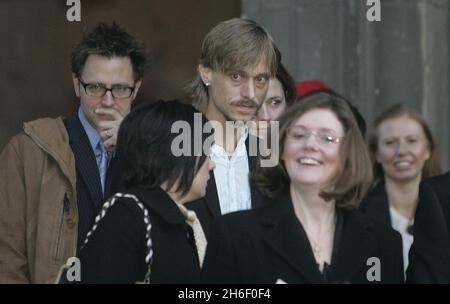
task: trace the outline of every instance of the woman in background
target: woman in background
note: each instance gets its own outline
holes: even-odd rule
[[[442,238],[446,238],[446,228],[441,209],[431,188],[421,183],[422,179],[436,175],[440,172],[435,143],[429,128],[421,116],[415,111],[400,104],[396,104],[387,109],[376,118],[369,140],[369,147],[374,163],[375,186],[363,203],[361,208],[366,214],[387,226],[391,226],[402,235],[403,253],[404,271],[409,282],[432,282],[439,276],[435,263],[439,264],[442,258],[432,258],[442,254],[438,252],[443,250]],[[416,264],[418,259],[426,262],[428,270],[418,274]],[[408,271],[411,275],[406,274],[409,264],[410,250],[414,241],[414,249],[415,261]]]
[[[280,116],[284,113],[285,109],[294,102],[296,95],[295,82],[281,62],[278,66],[276,77],[270,78],[269,83],[268,92],[267,90],[266,98],[257,113],[257,117],[258,121],[271,121],[278,120]]]
[[[251,126],[250,131],[252,134],[270,143],[273,122],[278,121],[280,116],[285,112],[286,108],[292,104],[296,97],[296,93],[295,82],[282,63],[279,63],[275,77],[270,78],[266,97],[256,114],[255,120],[256,124]]]

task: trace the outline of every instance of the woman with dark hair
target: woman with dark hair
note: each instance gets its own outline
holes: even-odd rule
[[[249,129],[253,134],[269,142],[270,142],[270,135],[272,127],[274,121],[278,121],[280,116],[283,114],[288,106],[292,105],[296,97],[295,85],[295,81],[281,62],[277,66],[277,72],[275,76],[270,78],[266,96],[256,114],[254,128]]]
[[[292,106],[280,119],[280,159],[277,167],[258,167],[254,179],[261,191],[274,200],[268,206],[253,210],[231,214],[219,219],[210,236],[205,262],[204,274],[206,282],[247,283],[273,283],[277,282],[298,283],[386,283],[403,282],[401,244],[400,236],[392,229],[374,224],[355,210],[368,189],[371,181],[370,160],[366,147],[352,112],[347,103],[330,94],[318,92],[310,95]]]
[[[269,121],[278,120],[280,116],[284,113],[285,109],[294,102],[296,96],[295,85],[295,81],[281,62],[278,65],[276,76],[269,79],[269,85],[265,99],[257,113],[257,119],[260,121]]]
[[[419,113],[412,109],[399,104],[395,104],[384,111],[376,118],[369,139],[369,148],[373,161],[375,180],[374,186],[361,206],[362,211],[379,222],[398,231],[402,235],[404,269],[407,281],[416,283],[427,282],[446,282],[445,275],[439,274],[447,267],[449,256],[448,239],[445,221],[441,208],[434,193],[428,185],[421,183],[422,179],[434,176],[440,173],[439,162],[436,152],[435,142],[428,126]],[[408,261],[413,255],[415,263]]]
[[[171,283],[198,282],[206,243],[201,227],[194,212],[186,209],[182,204],[204,197],[210,170],[215,166],[203,150],[207,134],[201,131],[201,143],[194,142],[194,123],[196,115],[204,119],[192,106],[173,101],[166,102],[160,101],[156,103],[143,105],[133,110],[122,122],[119,132],[117,148],[117,154],[122,166],[121,189],[126,194],[116,195],[114,202],[109,199],[98,216],[81,252],[81,280],[85,283],[132,283],[149,279],[153,283]],[[180,135],[173,131],[176,124],[189,127],[189,132],[185,132]],[[185,142],[176,140],[180,136],[185,136]],[[199,143],[201,149],[194,149]],[[148,217],[144,223],[144,213]],[[137,204],[134,197],[142,204]],[[185,152],[179,157],[180,151]]]

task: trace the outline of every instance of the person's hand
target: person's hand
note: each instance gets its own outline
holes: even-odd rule
[[[114,152],[117,140],[118,131],[121,123],[125,117],[117,110],[112,108],[100,108],[95,111],[97,115],[98,114],[109,116],[113,119],[109,120],[105,120],[99,121],[97,125],[97,129],[103,141],[105,148],[110,152]]]

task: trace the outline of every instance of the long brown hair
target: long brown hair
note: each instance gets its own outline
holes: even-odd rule
[[[296,102],[286,110],[280,119],[279,139],[280,147],[279,156],[283,154],[288,129],[298,118],[307,112],[314,109],[329,109],[335,114],[343,126],[345,133],[340,152],[340,166],[338,171],[330,183],[334,186],[332,190],[322,190],[320,196],[326,200],[336,200],[336,208],[352,209],[358,207],[360,202],[370,187],[372,180],[371,164],[369,154],[366,146],[353,114],[346,100],[341,97],[325,92],[315,92],[307,96]],[[264,194],[273,198],[284,196],[289,194],[290,184],[290,179],[287,173],[284,162],[280,159],[278,165],[274,167],[264,167],[258,166],[252,178]]]

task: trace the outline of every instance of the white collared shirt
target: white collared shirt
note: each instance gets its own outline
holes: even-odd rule
[[[251,195],[249,181],[249,167],[246,147],[245,142],[248,136],[248,128],[246,125],[242,131],[238,144],[230,159],[222,146],[215,144],[212,145],[210,158],[214,161],[215,165],[214,174],[219,201],[221,212],[221,214],[225,214],[236,211],[251,209]]]
[[[391,220],[392,228],[400,233],[402,238],[403,252],[404,271],[405,273],[409,263],[409,252],[413,242],[414,238],[408,231],[408,227],[412,225],[414,222],[408,219],[401,214],[394,208],[390,206],[390,216]]]

